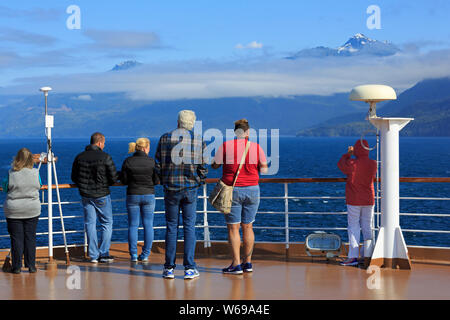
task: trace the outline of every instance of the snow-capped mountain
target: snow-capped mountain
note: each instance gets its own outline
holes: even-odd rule
[[[332,48],[321,46],[314,48],[302,50],[286,59],[295,59],[305,57],[325,57],[330,56],[345,57],[359,55],[388,56],[393,55],[400,51],[395,45],[386,41],[380,41],[373,39],[367,37],[361,33],[357,33],[341,46],[337,48]]]
[[[349,39],[344,45],[337,48],[337,52],[340,53],[347,52],[351,53],[356,52],[364,48],[364,46],[373,44],[376,40],[371,39],[367,37],[360,33],[357,33],[357,34]]]
[[[139,66],[143,64],[134,60],[127,60],[115,65],[111,70],[112,71],[118,71],[130,69]]]

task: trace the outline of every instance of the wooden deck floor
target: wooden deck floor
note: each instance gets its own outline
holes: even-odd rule
[[[124,246],[112,246],[111,254],[116,257],[114,263],[93,265],[76,259],[72,261],[70,270],[61,259],[55,272],[45,270],[43,258],[38,262],[38,273],[31,274],[24,268],[21,274],[15,274],[0,272],[0,299],[63,300],[117,299],[122,300],[173,300],[272,300],[373,299],[450,299],[450,266],[443,264],[413,263],[412,270],[402,270],[380,269],[379,288],[376,288],[377,282],[373,282],[375,274],[369,274],[366,270],[354,267],[343,267],[334,262],[327,263],[323,260],[295,259],[288,261],[272,256],[256,255],[253,262],[255,272],[241,275],[223,275],[220,270],[230,263],[229,257],[225,254],[212,257],[201,256],[196,259],[201,276],[193,280],[184,280],[182,264],[175,270],[175,280],[163,279],[161,275],[165,255],[153,252],[149,263],[130,263]],[[76,273],[67,273],[74,270],[79,271],[79,289],[77,289]],[[182,257],[178,257],[177,263],[182,263]],[[368,281],[373,285],[372,290],[368,286]]]

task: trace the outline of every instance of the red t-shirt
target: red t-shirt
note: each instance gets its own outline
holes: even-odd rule
[[[246,139],[233,139],[235,140],[226,141],[218,150],[213,161],[218,164],[223,164],[223,170],[222,181],[226,184],[231,186],[238,168],[245,149],[245,145]],[[251,144],[246,157],[244,165],[242,167],[235,185],[239,187],[258,185],[259,177],[259,168],[261,164],[266,164],[267,162],[263,149],[255,142],[251,142]]]

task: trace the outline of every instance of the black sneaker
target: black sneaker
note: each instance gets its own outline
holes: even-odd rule
[[[112,263],[114,261],[114,257],[112,256],[103,256],[105,257],[101,257],[97,260],[101,263]]]
[[[237,265],[233,267],[232,264],[229,267],[222,269],[222,272],[225,274],[242,274],[243,272],[241,265]]]
[[[248,263],[243,263],[242,262],[241,267],[244,272],[253,272],[252,265],[253,264],[246,262]]]

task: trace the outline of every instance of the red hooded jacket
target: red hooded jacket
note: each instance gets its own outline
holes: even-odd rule
[[[365,206],[374,205],[374,178],[376,177],[377,165],[376,161],[369,158],[369,151],[362,147],[360,140],[357,140],[354,146],[354,151],[353,153],[356,159],[352,159],[350,154],[347,153],[342,156],[338,163],[339,169],[347,176],[346,187],[346,204],[358,206]],[[363,140],[364,145],[368,146],[367,140]]]

